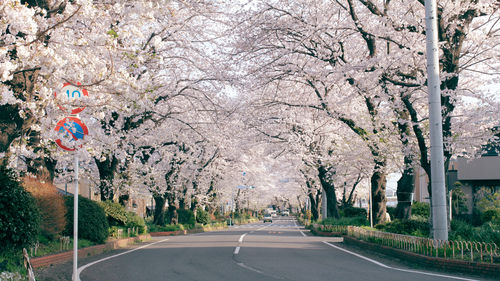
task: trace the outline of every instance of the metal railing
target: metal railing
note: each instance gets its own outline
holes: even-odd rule
[[[491,243],[468,241],[445,241],[413,236],[376,231],[354,226],[347,226],[347,235],[357,239],[404,250],[428,256],[465,260],[470,261],[495,263],[499,262],[500,253],[498,247],[495,243]]]

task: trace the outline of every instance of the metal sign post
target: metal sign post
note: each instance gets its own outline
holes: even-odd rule
[[[55,93],[54,96],[58,107],[63,113],[72,115],[70,117],[66,117],[58,122],[55,129],[55,130],[63,135],[55,141],[58,146],[64,150],[69,151],[74,151],[83,146],[76,143],[80,140],[83,140],[86,135],[88,135],[88,129],[84,123],[78,118],[77,114],[83,111],[86,107],[76,103],[78,103],[82,97],[88,97],[88,92],[84,89],[78,86],[82,85],[78,82],[76,86],[69,83],[65,83],[60,91],[60,94]],[[74,156],[75,182],[74,198],[73,229],[73,273],[72,277],[73,281],[79,281],[78,274],[78,217],[79,175],[79,158],[76,153]]]
[[[79,160],[78,155],[75,155],[74,169],[75,169],[75,181],[74,204],[74,214],[73,229],[74,227],[73,236],[73,279],[74,281],[78,281],[77,271],[78,249],[78,198],[79,190],[78,192],[79,184],[78,182],[79,178]]]

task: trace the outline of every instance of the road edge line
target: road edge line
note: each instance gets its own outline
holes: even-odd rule
[[[302,235],[303,237],[307,237],[307,235],[302,231],[298,225],[297,225],[296,220],[293,220],[295,225],[295,227],[298,227],[297,228]]]
[[[111,256],[104,258],[98,260],[87,264],[82,266],[77,269],[77,280],[75,281],[80,281],[80,275],[82,271],[91,266],[98,263],[112,258],[130,253],[150,246],[153,245],[169,240],[169,238],[168,238],[155,242],[136,248]]]
[[[325,244],[331,247],[345,252],[355,256],[373,263],[382,267],[399,271],[413,273],[426,275],[454,279],[469,281],[477,281],[479,280],[447,275],[433,273],[414,270],[410,270],[392,267],[377,261],[356,253],[350,251],[337,246],[333,245],[326,241],[321,241]]]

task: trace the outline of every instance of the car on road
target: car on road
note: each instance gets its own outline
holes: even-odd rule
[[[263,221],[264,223],[267,222],[267,221],[272,223],[272,218],[271,214],[265,214],[263,218]]]
[[[289,211],[288,210],[284,210],[282,213],[282,216],[289,216]]]

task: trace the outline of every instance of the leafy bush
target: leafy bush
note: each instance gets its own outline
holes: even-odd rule
[[[161,232],[176,231],[183,230],[185,229],[183,225],[179,224],[173,224],[162,226],[157,225],[148,223],[148,228],[150,232]]]
[[[210,223],[210,214],[206,211],[198,207],[196,217],[196,221],[201,224],[205,225]]]
[[[145,232],[145,227],[146,225],[144,219],[133,212],[126,212],[126,225],[124,225],[128,228],[137,228],[140,235],[141,234]]]
[[[104,211],[98,203],[83,197],[78,197],[78,228],[79,238],[87,239],[97,243],[103,243],[108,236],[108,223]],[[67,222],[64,233],[69,236],[73,236],[73,202],[74,200],[72,196],[65,196],[65,202],[67,210],[66,218]]]
[[[183,224],[189,225],[193,225],[197,222],[196,221],[193,211],[184,209],[177,209],[178,217],[178,223]]]
[[[429,203],[419,202],[413,202],[412,206],[411,207],[411,211],[412,215],[419,216],[426,218],[429,218],[430,214],[430,205]]]
[[[144,233],[146,224],[143,218],[138,216],[136,213],[132,212],[126,210],[124,206],[116,202],[110,201],[105,201],[103,202],[99,202],[99,204],[103,209],[106,215],[107,221],[110,226],[122,226],[126,228],[137,228],[140,233]]]
[[[24,247],[28,247],[35,242],[39,232],[40,218],[40,214],[33,197],[30,193],[24,190],[17,178],[10,170],[0,165],[0,253],[22,249]]]
[[[324,220],[321,221],[320,224],[327,225],[343,225],[362,226],[369,225],[369,223],[365,216],[361,216],[357,217],[342,217],[339,219],[332,218],[328,218]]]
[[[498,245],[500,242],[500,226],[491,222],[483,224],[481,227],[475,227],[471,225],[466,222],[459,220],[451,220],[451,230],[449,234],[449,239],[452,240],[475,241],[482,242],[493,242]]]
[[[346,217],[366,217],[367,215],[367,211],[363,208],[351,207],[347,207],[342,209],[343,215]]]
[[[424,221],[416,220],[402,220],[396,219],[391,222],[384,224],[379,224],[374,227],[380,230],[392,233],[402,234],[416,236],[425,237],[429,237],[430,226],[429,226],[428,222]]]
[[[124,226],[127,222],[127,212],[124,207],[120,204],[119,203],[108,200],[108,201],[99,202],[98,204],[102,207],[105,213],[107,219],[110,226]]]
[[[481,220],[484,224],[485,223],[493,221],[496,222],[500,221],[500,208],[495,208],[497,209],[489,209],[481,213]]]
[[[41,218],[40,230],[42,235],[49,240],[53,240],[64,231],[66,223],[65,214],[66,216],[66,205],[65,207],[63,196],[58,193],[57,189],[54,185],[47,182],[40,181],[34,178],[28,177],[23,178],[23,187],[34,196],[38,208],[40,212]]]

